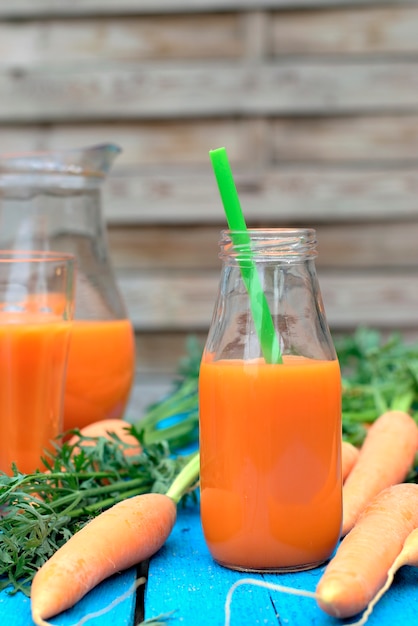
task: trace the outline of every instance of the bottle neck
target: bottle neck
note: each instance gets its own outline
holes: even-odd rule
[[[227,230],[221,231],[221,236],[219,242],[220,249],[219,258],[226,264],[234,265],[248,262],[291,263],[302,263],[308,260],[314,260],[317,255],[316,247],[317,243],[315,230],[306,228],[300,229],[284,228],[282,229],[249,229],[245,231],[237,231]]]

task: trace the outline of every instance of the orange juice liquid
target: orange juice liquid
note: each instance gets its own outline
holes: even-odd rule
[[[225,566],[248,571],[288,571],[315,567],[331,555],[339,539],[342,514],[341,454],[341,394],[339,365],[337,361],[322,361],[293,356],[284,357],[284,364],[267,364],[263,361],[221,360],[215,361],[205,354],[201,365],[199,382],[201,475],[201,518],[206,542],[214,559]]]
[[[135,350],[133,329],[129,319],[106,321],[92,321],[74,320],[73,325],[68,364],[64,406],[64,430],[83,427],[91,423],[102,419],[122,417],[128,400],[133,381],[135,362]]]
[[[19,314],[17,322],[8,321],[6,315],[0,315],[0,470],[11,474],[11,466],[14,461],[21,472],[29,473],[37,469],[45,469],[41,461],[45,450],[52,450],[52,442],[62,430],[62,411],[66,361],[70,335],[71,323],[62,321],[54,315],[39,314]]]

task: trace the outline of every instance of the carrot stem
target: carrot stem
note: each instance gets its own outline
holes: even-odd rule
[[[80,495],[84,498],[88,498],[90,496],[105,495],[112,492],[121,490],[122,492],[128,485],[130,490],[144,485],[149,484],[149,480],[141,478],[133,479],[132,477],[129,481],[123,480],[99,487],[95,486],[88,489],[79,490]],[[69,494],[61,497],[54,500],[54,505],[60,507],[66,503],[71,501],[75,494],[75,490],[72,490]]]
[[[195,400],[197,392],[197,379],[193,379],[184,381],[178,389],[164,400],[155,405],[150,407],[146,414],[138,423],[138,427],[146,429],[158,423],[161,419],[165,419],[171,415],[177,415],[182,412],[195,408]]]
[[[183,468],[174,480],[168,490],[166,491],[166,495],[172,499],[177,504],[190,488],[198,482],[200,463],[200,457],[199,452],[195,452],[188,462]]]
[[[400,395],[395,396],[392,401],[390,406],[391,410],[396,410],[406,412],[410,411],[410,410],[415,398],[415,391],[412,390]]]
[[[102,511],[115,504],[133,496],[140,495],[137,488],[124,492],[117,495],[101,501],[100,503],[96,503],[89,505],[84,506],[77,509],[68,513],[68,516],[73,517],[77,517],[83,514],[88,513],[93,513],[97,511]]]
[[[177,447],[184,439],[185,444],[189,443],[189,436],[193,429],[197,430],[198,420],[198,412],[195,411],[186,418],[170,426],[159,428],[155,430],[145,431],[144,440],[145,445],[149,445],[157,442],[163,439],[169,442],[171,450],[173,447],[173,442]]]
[[[141,419],[133,424],[134,429],[141,434],[141,441],[146,446],[164,439],[169,443],[171,452],[197,440],[198,414],[197,408],[198,402],[198,379],[196,375],[192,378],[184,379],[178,388],[161,401],[151,406]],[[170,423],[170,419],[175,419],[174,423]]]

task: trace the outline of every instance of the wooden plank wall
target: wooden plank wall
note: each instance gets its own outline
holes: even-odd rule
[[[171,375],[184,351],[184,338],[192,332],[204,339],[211,315],[219,274],[217,239],[225,220],[207,155],[210,148],[226,145],[234,170],[249,226],[310,226],[318,229],[319,247],[318,272],[332,332],[350,331],[360,324],[372,325],[385,331],[400,330],[418,339],[418,3],[397,1],[313,0],[158,0],[0,0],[0,151],[77,147],[110,140],[124,148],[103,191],[104,210],[109,227],[109,242],[118,280],[137,332],[139,376]]]

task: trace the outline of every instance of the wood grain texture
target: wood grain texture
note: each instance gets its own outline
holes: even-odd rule
[[[310,166],[298,167],[256,168],[246,171],[239,167],[235,168],[232,162],[241,203],[250,225],[277,225],[306,223],[315,224],[330,222],[343,223],[353,221],[398,220],[413,219],[417,218],[418,170],[409,166],[402,168],[331,168]],[[110,224],[143,223],[190,224],[224,223],[224,213],[212,172],[208,165],[205,172],[195,171],[193,175],[190,171],[165,169],[158,172],[138,172],[137,174],[117,172],[107,182],[103,197],[104,213]]]
[[[263,167],[281,166],[328,167],[372,169],[387,167],[389,171],[417,168],[418,162],[418,112],[403,115],[389,114],[382,115],[281,117],[236,118],[228,115],[220,118],[149,120],[119,120],[111,123],[94,121],[78,122],[65,121],[43,124],[0,124],[0,140],[1,152],[74,148],[110,141],[119,144],[123,150],[117,160],[113,171],[137,176],[156,173],[167,174],[185,167],[190,175],[209,170],[208,150],[221,144],[227,146],[230,160],[236,168],[259,171]]]
[[[285,59],[289,57],[333,56],[349,59],[351,55],[389,55],[394,58],[417,54],[416,26],[418,19],[418,6],[347,6],[336,10],[318,5],[313,9],[288,11],[276,10],[268,13],[258,4],[249,12],[224,10],[220,13],[215,11],[208,2],[206,13],[168,15],[160,8],[152,15],[142,14],[139,5],[136,12],[128,16],[115,14],[110,17],[85,14],[84,19],[36,19],[0,22],[0,49],[3,66],[22,70],[27,67],[67,65],[82,62],[104,65],[110,63],[155,60],[192,60],[276,57]]]
[[[0,73],[0,122],[15,122],[30,119],[37,121],[90,120],[113,120],[151,117],[159,119],[241,115],[249,116],[294,115],[323,115],[401,112],[407,113],[415,110],[418,99],[418,61],[390,61],[386,63],[318,62],[292,62],[282,64],[266,61],[262,63],[225,62],[221,63],[168,62],[126,63],[81,67],[74,63],[65,67],[21,67],[15,70],[3,69]]]
[[[378,271],[383,272],[396,268],[400,271],[413,271],[418,269],[418,220],[358,223],[314,225],[306,214],[306,226],[316,226],[319,255],[316,260],[318,271],[352,269],[370,273]],[[196,271],[219,271],[221,263],[218,257],[218,242],[221,230],[225,224],[207,226],[185,226],[145,225],[134,227],[115,227],[110,229],[108,238],[112,262],[118,271],[130,270],[134,272],[161,270],[168,268],[172,271],[192,269]]]
[[[347,167],[360,164],[372,168],[386,163],[392,169],[398,169],[407,164],[416,168],[418,151],[418,116],[414,113],[402,115],[342,116],[334,117],[274,118],[269,122],[270,142],[272,157],[277,163],[313,163],[343,166]]]
[[[0,16],[8,18],[13,17],[43,16],[94,15],[105,15],[143,13],[149,13],[154,14],[156,10],[155,0],[118,0],[117,9],[113,0],[60,0],[13,0],[12,4],[9,0],[0,0]],[[254,0],[158,0],[158,12],[170,13],[199,12],[207,12],[209,8],[214,11],[246,11],[254,8]],[[365,0],[259,0],[256,5],[261,9],[285,9],[313,7],[354,7],[363,5]],[[408,0],[392,0],[393,4],[398,5],[408,4]],[[369,5],[382,5],[382,0],[368,0]]]
[[[328,320],[332,330],[353,329],[360,325],[372,325],[378,327],[399,329],[415,327],[417,323],[418,299],[418,269],[410,272],[392,270],[380,273],[321,271],[319,277]],[[118,280],[131,318],[138,332],[165,330],[176,330],[185,332],[202,331],[208,328],[211,318],[218,285],[219,273],[188,270],[174,272],[160,271],[141,273],[119,273]]]
[[[317,7],[306,11],[302,17],[300,11],[275,12],[272,16],[271,27],[271,50],[274,55],[336,55],[340,57],[351,56],[389,54],[393,56],[418,53],[418,40],[416,36],[416,26],[418,19],[418,7],[413,3],[409,6],[403,6],[393,1],[381,6],[374,6],[364,1],[361,6],[347,6],[341,11],[341,6],[334,9]]]
[[[8,67],[15,71],[38,67],[73,67],[80,63],[87,63],[103,67],[116,62],[128,63],[151,60],[192,59],[197,60],[224,58],[234,59],[244,55],[246,41],[242,25],[244,18],[240,13],[219,15],[207,13],[203,16],[193,15],[114,16],[100,19],[87,16],[83,19],[56,19],[42,20],[38,19],[12,22],[0,22],[0,51],[3,69]]]
[[[141,394],[144,393],[146,385],[157,386],[162,382],[165,388],[173,382],[173,378],[178,374],[180,361],[188,357],[188,344],[191,338],[203,349],[207,334],[206,330],[197,332],[167,331],[159,329],[155,332],[138,332],[136,336],[136,345],[137,381],[141,386]]]

